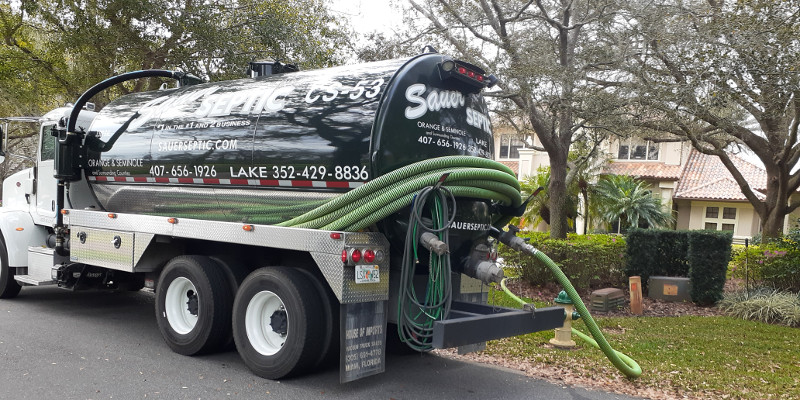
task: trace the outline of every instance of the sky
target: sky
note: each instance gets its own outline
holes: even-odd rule
[[[391,32],[393,27],[401,26],[402,22],[402,14],[399,10],[406,1],[400,0],[330,0],[331,7],[330,8],[333,14],[350,20],[350,26],[358,33],[364,34],[375,31],[386,32]]]

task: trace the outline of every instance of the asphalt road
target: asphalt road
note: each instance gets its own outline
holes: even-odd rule
[[[24,287],[18,298],[0,301],[0,399],[210,399],[233,398],[256,399],[454,399],[541,399],[604,400],[633,398],[552,384],[523,376],[516,371],[446,359],[432,355],[388,356],[386,373],[341,385],[337,368],[295,379],[279,381],[261,379],[251,374],[235,351],[200,357],[184,357],[171,352],[159,334],[154,315],[154,295],[145,291],[133,293],[71,292],[52,287]]]

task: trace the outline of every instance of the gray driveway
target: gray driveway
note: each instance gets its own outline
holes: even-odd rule
[[[476,399],[633,399],[630,397],[561,386],[530,378],[510,370],[451,360],[432,355],[388,356],[386,373],[346,384],[339,384],[338,370],[330,369],[292,380],[271,381],[252,376],[235,351],[200,357],[186,357],[172,353],[160,337],[153,314],[153,293],[143,292],[133,293],[69,292],[53,287],[25,287],[17,299],[0,301],[0,398],[17,399],[209,399],[234,398],[259,399],[451,399],[455,400]]]

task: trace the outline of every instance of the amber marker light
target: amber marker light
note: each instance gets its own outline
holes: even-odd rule
[[[113,213],[109,213],[108,215],[107,213],[108,218],[113,219],[117,218],[117,214]]]
[[[62,209],[61,212],[62,215],[66,215],[69,214],[69,210],[65,209]]]
[[[176,218],[168,218],[168,222],[171,224],[176,224],[178,223],[178,219]]]
[[[24,231],[24,228],[22,227],[18,227],[17,226],[16,231]]]
[[[242,229],[246,231],[251,232],[254,230],[254,226],[252,225],[243,225]]]

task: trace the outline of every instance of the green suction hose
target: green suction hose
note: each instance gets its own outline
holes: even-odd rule
[[[519,207],[522,203],[519,184],[513,171],[506,166],[493,160],[469,156],[445,156],[421,161],[405,166],[372,180],[353,190],[329,199],[315,199],[307,201],[273,199],[269,200],[253,200],[243,205],[240,199],[227,196],[219,196],[213,205],[205,206],[191,203],[160,206],[149,214],[201,219],[273,224],[280,226],[329,230],[356,231],[364,229],[410,205],[414,195],[424,188],[434,186],[443,174],[449,173],[444,185],[454,196],[485,200],[509,207]],[[498,216],[495,225],[501,225],[503,216]]]
[[[630,378],[639,377],[642,373],[641,367],[632,359],[624,354],[613,349],[605,338],[572,284],[555,262],[546,255],[521,239],[508,232],[503,232],[499,238],[502,242],[519,251],[532,255],[547,266],[567,293],[581,317],[584,321],[594,339],[573,328],[572,332],[581,338],[601,350],[617,369]],[[513,299],[523,305],[527,303],[509,291],[504,280],[500,282],[502,289]]]
[[[519,184],[514,173],[508,167],[491,160],[467,156],[448,156],[421,161],[390,172],[340,196],[311,211],[279,224],[281,226],[333,230],[358,230],[363,229],[410,205],[412,197],[423,188],[435,185],[443,174],[450,173],[444,184],[456,197],[466,197],[496,201],[504,206],[518,207],[522,201],[519,192]]]

